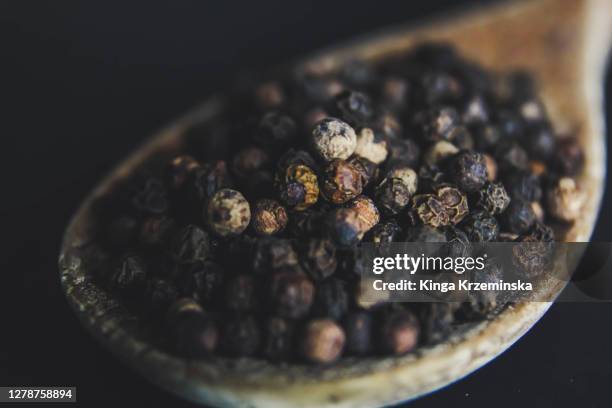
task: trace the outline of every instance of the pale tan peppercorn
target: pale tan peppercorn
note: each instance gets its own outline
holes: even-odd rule
[[[286,227],[288,220],[288,216],[284,207],[280,205],[277,201],[268,199],[262,199],[257,202],[253,211],[252,220],[252,228],[258,233],[262,235],[272,235],[281,232]]]
[[[373,130],[369,128],[363,128],[357,136],[357,144],[354,153],[359,156],[364,158],[376,164],[384,162],[388,154],[387,142],[384,138],[377,136]]]
[[[305,359],[314,363],[324,364],[333,362],[339,358],[342,353],[346,339],[345,334],[340,326],[330,319],[316,319],[307,323],[302,343],[302,354]]]
[[[407,188],[407,190],[410,195],[414,195],[416,193],[418,186],[418,175],[414,170],[409,167],[405,166],[396,166],[387,174],[386,178],[393,178],[400,179]]]
[[[555,186],[548,191],[547,200],[549,210],[552,216],[562,221],[571,222],[580,217],[582,208],[586,200],[586,195],[578,187],[574,179],[567,177],[563,177],[557,182]]]
[[[454,155],[459,152],[459,149],[453,144],[447,141],[443,140],[434,144],[424,155],[424,159],[427,164],[435,164],[446,158]]]
[[[493,157],[488,154],[484,153],[486,154],[483,154],[487,171],[487,177],[488,181],[495,181],[497,178],[498,168],[497,163]]]
[[[207,206],[206,213],[208,223],[213,230],[218,234],[222,236],[236,235],[241,233],[248,227],[251,217],[251,213],[249,204],[245,198],[240,192],[230,189],[222,189],[214,194]]]
[[[337,118],[327,117],[316,124],[312,132],[314,149],[318,153],[320,157],[329,162],[335,159],[348,159],[354,153],[357,142],[357,138],[354,129],[348,124]]]

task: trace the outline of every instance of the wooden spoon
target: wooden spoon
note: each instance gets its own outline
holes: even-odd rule
[[[192,400],[218,406],[272,407],[289,405],[295,407],[318,406],[353,407],[380,406],[414,398],[453,382],[480,367],[508,348],[536,322],[551,305],[546,302],[523,303],[508,309],[492,320],[464,326],[445,343],[402,357],[346,359],[331,367],[314,367],[302,365],[273,365],[254,359],[231,360],[220,358],[204,361],[190,361],[175,357],[150,344],[146,336],[137,329],[136,318],[109,294],[98,287],[91,278],[92,269],[98,264],[92,238],[97,224],[92,209],[97,199],[151,156],[172,154],[181,148],[185,131],[192,125],[213,119],[223,109],[223,100],[215,97],[159,134],[125,161],[106,178],[84,202],[68,226],[60,256],[61,279],[67,298],[84,324],[95,337],[129,365],[160,386]],[[562,237],[567,241],[587,241],[594,226],[604,187],[605,160],[604,121],[602,110],[602,79],[612,32],[612,2],[608,0],[539,0],[507,4],[417,28],[399,28],[320,53],[302,63],[303,67],[332,70],[348,59],[376,60],[404,52],[415,44],[424,41],[446,41],[455,44],[461,53],[491,69],[502,70],[525,68],[534,74],[541,88],[543,100],[557,130],[576,133],[585,151],[586,167],[578,179],[589,198],[581,218]],[[562,283],[557,282],[546,287],[550,294],[558,293]]]

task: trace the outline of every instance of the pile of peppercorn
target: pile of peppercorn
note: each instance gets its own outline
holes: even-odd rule
[[[495,298],[477,298],[468,303],[367,304],[359,292],[359,262],[355,250],[361,242],[553,241],[552,223],[571,223],[576,219],[585,198],[573,177],[580,173],[584,155],[575,138],[555,135],[531,78],[523,72],[493,73],[459,57],[449,45],[426,44],[405,55],[373,65],[353,60],[332,74],[319,72],[316,64],[278,76],[231,95],[227,110],[219,119],[193,128],[186,134],[187,150],[164,166],[152,165],[133,177],[110,198],[101,242],[115,254],[114,268],[102,275],[102,283],[166,335],[165,347],[182,357],[199,358],[213,355],[261,357],[273,361],[333,362],[342,356],[404,354],[420,346],[444,340],[456,322],[486,318],[496,306]],[[493,280],[500,271],[491,267],[473,278],[480,281]]]

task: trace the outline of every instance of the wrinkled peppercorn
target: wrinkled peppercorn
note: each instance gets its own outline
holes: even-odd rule
[[[521,199],[527,201],[539,201],[542,196],[542,191],[539,178],[533,173],[526,171],[517,171],[511,173],[504,177],[504,185],[507,186],[508,193],[512,199]]]
[[[254,134],[254,142],[261,146],[275,151],[286,147],[291,144],[297,135],[297,126],[291,117],[277,112],[269,112],[263,116],[259,124],[258,130]]]
[[[387,163],[393,165],[397,163],[400,163],[410,167],[417,166],[421,153],[421,148],[411,139],[390,139],[388,142],[388,150]]]
[[[398,310],[390,313],[384,317],[379,335],[379,341],[383,350],[396,355],[404,354],[411,351],[417,346],[420,332],[418,321],[414,314],[405,310]]]
[[[319,189],[317,177],[311,168],[305,165],[297,164],[292,164],[277,174],[276,182],[280,195],[281,200],[288,206],[298,211],[304,210],[317,202],[319,194]]]
[[[266,321],[264,328],[263,354],[272,361],[282,361],[287,359],[292,355],[293,347],[293,341],[294,329],[292,324],[287,320],[277,317],[273,317]]]
[[[288,220],[288,216],[284,207],[274,200],[263,199],[257,202],[253,211],[252,218],[252,225],[254,230],[261,235],[272,235],[283,231],[287,224]]]
[[[347,208],[352,208],[357,210],[359,219],[362,224],[362,230],[364,233],[368,231],[377,224],[380,220],[380,216],[379,212],[372,199],[366,196],[359,196],[347,203]]]
[[[143,186],[137,191],[132,200],[134,207],[138,210],[150,214],[161,214],[166,212],[169,206],[168,201],[167,192],[163,182],[156,178],[150,178],[145,181]]]
[[[343,204],[362,193],[363,186],[363,180],[361,174],[356,167],[344,160],[336,159],[328,164],[324,170],[322,185],[322,193],[326,199],[335,204]]]
[[[384,162],[388,154],[387,143],[385,139],[369,128],[363,128],[357,136],[356,149],[355,147],[354,153],[376,164]]]
[[[331,320],[327,319],[316,319],[308,322],[305,328],[302,340],[301,349],[303,357],[310,362],[323,364],[333,362],[339,358],[343,350],[346,339],[345,334],[341,327]]]
[[[508,206],[510,202],[510,198],[502,183],[497,182],[493,183],[487,183],[478,193],[478,199],[477,206],[481,209],[492,215],[501,214]]]
[[[346,161],[355,168],[359,173],[361,177],[362,181],[363,188],[365,189],[371,181],[375,180],[378,176],[378,172],[379,168],[376,164],[362,157],[354,155]]]
[[[371,101],[369,97],[363,93],[349,90],[345,90],[336,96],[331,111],[333,113],[352,126],[357,126],[365,124],[374,114]]]
[[[586,195],[577,186],[575,181],[571,178],[567,177],[562,177],[553,187],[548,190],[547,197],[548,208],[552,216],[562,221],[568,222],[572,222],[580,217],[582,208],[586,201]]]
[[[357,145],[357,137],[353,128],[349,125],[341,120],[334,118],[325,118],[316,124],[312,132],[313,141],[313,145],[316,152],[324,161],[331,161],[335,159],[339,159],[346,160],[353,154]]]
[[[362,239],[365,232],[363,229],[363,224],[360,218],[359,212],[353,208],[339,208],[331,214],[329,222],[328,221],[330,235],[339,246],[346,247],[351,246],[357,243]]]
[[[224,348],[225,352],[231,356],[241,357],[254,355],[259,349],[261,344],[261,330],[256,320],[251,316],[236,316],[225,321],[223,326],[220,345]]]
[[[506,229],[513,233],[520,234],[527,231],[532,226],[536,219],[532,208],[529,202],[518,199],[513,199],[503,214],[503,224]]]
[[[345,281],[335,278],[331,278],[322,282],[317,286],[312,310],[313,315],[317,317],[327,317],[337,321],[341,319],[348,310],[349,304],[349,299]]]
[[[249,256],[250,266],[256,274],[268,274],[274,271],[287,267],[291,267],[298,264],[298,256],[290,241],[283,239],[267,238],[257,239],[253,246],[251,255]]]
[[[415,125],[424,141],[429,142],[436,142],[442,140],[451,140],[453,133],[460,124],[460,116],[454,108],[450,107],[445,107],[439,108],[435,107],[418,113],[414,117]]]
[[[188,225],[179,230],[175,237],[172,248],[173,258],[179,263],[191,263],[206,260],[210,255],[210,242],[209,235],[202,229],[195,225]]]
[[[191,297],[198,301],[205,306],[209,306],[215,303],[220,296],[224,283],[225,274],[221,266],[213,262],[207,261],[205,262],[198,262],[185,265],[179,268],[175,281],[178,290],[181,295]]]
[[[472,151],[464,151],[453,157],[450,167],[450,176],[457,185],[466,192],[474,192],[483,187],[487,180],[487,169],[485,160],[483,154]]]
[[[148,304],[149,309],[154,313],[160,314],[166,311],[174,301],[176,301],[179,295],[175,287],[163,279],[153,278],[147,282],[145,289],[144,295]]]
[[[300,252],[302,265],[311,278],[318,282],[334,274],[337,268],[336,249],[335,245],[330,240],[321,238],[311,238],[303,244]]]
[[[271,297],[273,308],[278,316],[290,318],[300,318],[306,315],[309,311],[313,303],[315,292],[315,288],[311,281],[306,276],[306,275],[298,270],[289,269],[273,274],[271,286]]]
[[[401,234],[402,230],[398,223],[393,220],[386,222],[377,224],[365,235],[364,239],[365,241],[380,244],[393,242],[397,240]]]
[[[461,150],[452,143],[444,140],[441,140],[432,145],[430,149],[424,154],[424,159],[427,164],[433,165],[437,164],[447,158],[455,155]]]
[[[251,213],[249,204],[242,194],[237,191],[229,189],[221,189],[211,199],[206,209],[206,215],[208,223],[213,230],[221,236],[233,235],[242,233],[248,227],[251,217]]]
[[[483,211],[478,211],[468,215],[464,220],[462,224],[462,228],[467,234],[470,241],[479,242],[495,241],[499,232],[499,228],[497,220],[494,217]]]
[[[124,294],[128,295],[135,294],[144,289],[147,277],[147,267],[144,261],[139,256],[129,255],[122,259],[110,279],[110,287]]]

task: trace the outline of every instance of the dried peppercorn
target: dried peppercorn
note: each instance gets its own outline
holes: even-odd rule
[[[371,119],[374,113],[371,100],[366,94],[357,91],[345,90],[336,96],[330,110],[334,114],[352,126],[357,126],[365,124]]]
[[[486,212],[482,211],[476,211],[476,212],[469,214],[464,220],[461,226],[471,241],[478,242],[482,242],[495,241],[499,233],[499,226],[497,220]]]
[[[145,219],[142,223],[139,234],[139,243],[149,247],[161,247],[169,244],[177,231],[177,227],[176,223],[171,217],[161,215],[163,216],[152,216]]]
[[[422,79],[422,85],[424,100],[430,105],[445,103],[451,103],[457,101],[462,97],[464,90],[460,82],[453,76],[445,72],[433,71],[425,74]]]
[[[555,150],[555,144],[556,140],[552,131],[549,126],[537,126],[536,128],[531,130],[526,136],[524,145],[531,157],[545,160],[549,159],[553,154]]]
[[[383,319],[379,334],[379,342],[383,350],[391,354],[398,355],[404,354],[413,350],[418,344],[420,330],[417,318],[413,313],[406,310],[399,310],[388,313]]]
[[[154,313],[160,314],[168,309],[173,302],[177,300],[179,296],[178,292],[174,286],[165,280],[157,278],[151,278],[146,284],[144,294],[146,303],[148,304],[148,308]]]
[[[465,192],[474,192],[482,188],[487,181],[487,171],[486,164],[483,154],[473,151],[464,151],[453,157],[449,167],[450,176],[455,183]]]
[[[354,130],[350,125],[339,119],[331,117],[327,117],[316,124],[312,132],[313,147],[316,153],[325,161],[331,161],[335,159],[347,160],[354,152],[357,144],[357,137]]]
[[[494,156],[501,171],[506,172],[510,172],[518,170],[525,170],[528,166],[528,156],[524,149],[516,143],[500,143],[495,150]]]
[[[254,142],[262,147],[270,149],[274,151],[285,148],[293,142],[297,135],[297,126],[292,118],[279,112],[269,112],[262,117],[257,130],[254,134]]]
[[[455,145],[461,150],[473,150],[475,146],[475,142],[473,137],[471,133],[467,127],[463,126],[459,126],[451,133],[450,137],[454,145]]]
[[[372,328],[373,324],[371,315],[367,312],[363,311],[358,311],[347,314],[343,320],[342,325],[346,334],[346,352],[353,355],[364,355],[371,351],[372,347]]]
[[[487,177],[489,181],[494,181],[497,179],[498,169],[497,163],[494,158],[490,155],[485,153],[486,154],[483,154],[487,171]]]
[[[310,167],[299,164],[292,164],[278,173],[275,182],[279,191],[281,200],[288,206],[298,211],[302,211],[316,203],[319,195],[319,189],[317,176]]]
[[[380,132],[381,136],[387,139],[398,139],[403,137],[403,128],[400,122],[398,117],[393,113],[389,111],[381,111],[377,113],[377,114],[371,122],[372,122],[371,126],[376,132]]]
[[[251,213],[249,204],[242,194],[236,190],[228,189],[223,189],[215,193],[208,204],[206,210],[206,217],[208,224],[218,235],[223,236],[234,235],[242,233],[248,227],[251,217]]]
[[[253,146],[242,149],[234,157],[232,163],[232,170],[234,174],[241,178],[245,178],[262,169],[268,164],[269,158],[268,154],[262,149]]]
[[[362,193],[363,187],[363,180],[361,174],[355,166],[344,160],[339,159],[335,159],[326,166],[323,173],[322,186],[322,192],[324,197],[329,201],[335,204],[343,204]]]
[[[202,204],[211,197],[218,191],[224,188],[229,188],[233,184],[225,162],[220,160],[202,164],[202,166],[189,174],[184,184],[183,189],[184,200],[194,203],[200,209]]]
[[[555,166],[555,169],[565,176],[575,176],[581,171],[584,165],[584,153],[578,141],[574,138],[567,138],[559,141],[556,147],[553,158],[553,162]]]
[[[539,201],[542,196],[542,191],[539,178],[533,173],[526,171],[516,171],[510,173],[504,177],[504,185],[507,187],[508,193],[512,199],[521,199],[527,201]]]
[[[293,326],[288,320],[277,317],[269,318],[265,323],[264,328],[263,355],[272,361],[280,361],[287,360],[293,353],[293,342],[294,330]]]
[[[178,231],[173,241],[172,250],[173,257],[177,263],[192,263],[206,260],[210,255],[210,239],[207,232],[195,225],[187,225]]]
[[[169,162],[167,169],[169,184],[173,189],[178,190],[183,186],[189,175],[191,173],[199,168],[200,166],[199,162],[189,155],[180,155]]]
[[[379,174],[378,170],[379,170],[378,166],[374,163],[362,157],[354,155],[346,161],[355,168],[359,173],[361,177],[363,187],[366,188],[369,183],[377,179]]]
[[[457,224],[469,213],[468,202],[466,195],[458,189],[452,186],[441,186],[436,189],[436,197],[442,204],[449,217],[450,224]]]
[[[479,125],[487,123],[489,119],[489,108],[484,97],[477,95],[470,98],[465,105],[462,117],[463,121],[466,125]]]
[[[387,163],[393,165],[400,163],[412,168],[417,165],[421,155],[421,150],[418,144],[413,139],[390,139],[388,142],[388,150]]]
[[[133,197],[132,202],[135,208],[139,211],[150,214],[161,214],[166,212],[169,206],[167,192],[165,185],[160,179],[154,178],[148,178]]]
[[[442,140],[450,140],[452,132],[460,125],[460,118],[456,110],[451,107],[435,107],[416,113],[413,118],[414,124],[422,139],[427,142],[436,142]]]
[[[413,170],[411,175],[407,171],[403,174],[398,174],[402,177],[387,177],[377,186],[375,191],[376,203],[381,210],[389,214],[394,215],[402,211],[410,202],[412,196],[416,190],[417,182],[417,177]]]
[[[380,223],[374,226],[371,230],[367,232],[364,238],[364,241],[371,242],[378,244],[388,243],[392,242],[397,241],[401,234],[402,230],[398,223],[393,220],[386,222]]]
[[[533,210],[529,202],[518,199],[513,199],[503,214],[503,224],[505,228],[511,232],[519,234],[527,231],[533,224],[536,220]]]
[[[386,160],[388,152],[386,139],[371,129],[366,127],[361,129],[357,136],[356,145],[354,152],[355,154],[364,158],[376,164],[380,164]]]
[[[383,81],[381,92],[381,96],[382,104],[389,109],[396,110],[403,108],[408,101],[411,89],[410,84],[405,79],[398,77],[389,77]]]
[[[415,312],[419,320],[419,331],[420,341],[424,344],[435,344],[440,342],[446,338],[451,332],[455,313],[457,306],[455,302],[433,302],[431,303],[419,303],[415,305]]]
[[[498,292],[491,290],[479,290],[477,291],[470,291],[466,300],[457,313],[467,320],[474,320],[483,318],[495,310],[501,300]],[[484,270],[473,270],[470,277],[471,282],[480,284],[497,283],[503,280],[503,271],[502,264],[498,259],[490,258],[486,261]]]
[[[351,60],[344,64],[340,73],[341,79],[350,86],[360,88],[362,89],[368,86],[376,80],[376,74],[370,65],[361,60]]]
[[[308,210],[304,211],[293,212],[289,217],[288,231],[291,236],[295,238],[298,238],[306,236],[315,237],[320,237],[324,234],[325,230],[324,226],[326,213],[319,210]]]
[[[225,274],[221,266],[214,262],[206,261],[204,262],[198,262],[181,266],[176,273],[175,282],[178,290],[181,295],[190,297],[201,303],[202,305],[209,306],[216,303],[222,293],[225,279]]]
[[[446,243],[446,238],[445,234],[441,231],[435,228],[425,225],[419,225],[418,226],[407,228],[406,233],[405,239],[409,242],[439,243]]]
[[[313,280],[320,281],[333,275],[337,268],[336,249],[335,245],[328,239],[322,238],[310,238],[301,246],[300,256],[302,266]]]
[[[277,169],[282,172],[292,165],[302,165],[314,170],[316,167],[316,163],[312,156],[307,151],[303,150],[289,149],[278,159]]]
[[[274,274],[272,278],[270,289],[270,296],[274,312],[279,316],[289,318],[300,318],[308,314],[313,303],[315,294],[315,288],[312,282],[307,278],[305,274],[298,269],[292,268],[288,268]]]
[[[228,309],[233,311],[242,312],[251,310],[255,307],[257,300],[257,293],[254,279],[252,275],[241,274],[233,277],[227,282],[225,290],[225,304]]]
[[[352,208],[357,210],[359,219],[362,224],[362,229],[364,233],[368,231],[377,224],[380,220],[380,215],[378,210],[374,203],[374,201],[367,196],[361,195],[352,200],[347,204],[347,208]]]
[[[447,158],[456,155],[460,151],[458,147],[454,145],[454,144],[444,140],[441,140],[432,145],[430,149],[424,154],[424,159],[427,164],[433,165],[437,164]]]
[[[204,358],[210,356],[217,348],[219,341],[219,335],[217,327],[211,319],[206,317],[203,313],[191,313],[182,315],[173,326],[174,344],[175,349],[179,355],[188,358]]]
[[[471,127],[474,140],[475,148],[480,151],[493,152],[498,145],[502,137],[501,131],[498,126],[490,123],[475,125]]]
[[[342,328],[330,319],[314,319],[307,323],[302,337],[301,350],[302,356],[308,361],[314,363],[324,364],[333,362],[339,358],[344,348],[346,337]]]
[[[469,256],[472,250],[472,246],[468,237],[467,234],[460,229],[454,226],[450,226],[444,229],[444,233],[446,237],[447,243],[445,247],[447,250],[447,256],[454,257],[465,257]]]
[[[416,208],[417,215],[424,224],[434,227],[446,226],[450,224],[449,216],[443,204],[432,194],[426,194],[424,195],[418,195],[413,198],[413,207]]]
[[[258,201],[255,205],[252,216],[252,225],[254,230],[261,235],[272,235],[283,231],[287,224],[288,220],[288,216],[286,210],[275,200],[264,199]]]
[[[533,278],[542,275],[546,270],[552,255],[550,243],[535,241],[533,236],[528,235],[519,238],[517,243],[512,246],[512,264],[515,268],[515,272],[520,275],[529,278]]]
[[[508,206],[511,200],[502,183],[496,182],[492,183],[488,182],[478,193],[478,197],[477,206],[481,209],[492,215],[501,214]]]
[[[127,295],[135,294],[143,290],[145,286],[147,277],[147,267],[144,261],[140,257],[133,255],[126,255],[119,263],[119,264],[110,278],[110,284],[111,288]]]
[[[566,222],[572,222],[580,217],[582,208],[586,201],[586,195],[578,187],[574,179],[567,177],[563,177],[551,188],[547,191],[547,199],[548,209],[551,215],[557,219]]]
[[[261,330],[257,321],[251,316],[236,316],[226,320],[224,325],[223,325],[220,344],[228,355],[238,357],[252,356],[258,352],[261,345]]]
[[[257,274],[268,274],[274,271],[287,267],[291,267],[298,264],[298,255],[294,249],[290,241],[285,239],[265,238],[261,238],[256,241],[250,250],[250,254],[247,257],[253,271]]]
[[[356,244],[362,239],[365,232],[363,229],[363,225],[358,211],[353,208],[340,208],[331,213],[328,223],[328,227],[330,235],[337,244],[342,247],[348,247]]]
[[[524,124],[518,114],[510,110],[506,109],[503,109],[496,112],[495,117],[495,121],[502,133],[502,137],[506,139],[512,139],[516,140],[523,136],[524,132]]]
[[[419,168],[418,176],[419,184],[419,191],[424,192],[431,192],[441,185],[443,185],[446,179],[446,174],[442,172],[439,166],[426,164]]]
[[[349,305],[349,298],[345,281],[335,278],[330,278],[318,284],[315,292],[315,296],[312,308],[312,314],[317,317],[327,317],[338,321],[347,313]]]

